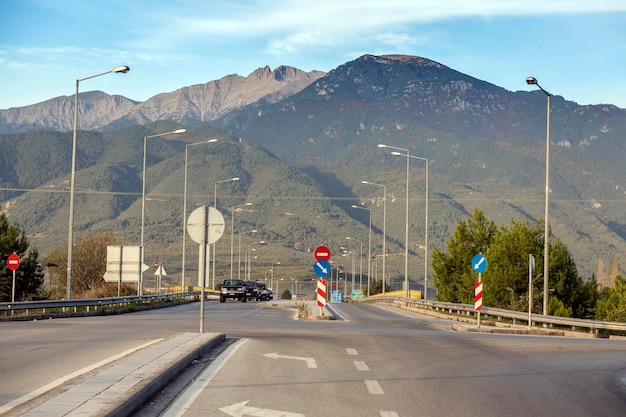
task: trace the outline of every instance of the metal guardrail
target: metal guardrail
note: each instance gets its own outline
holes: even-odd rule
[[[118,306],[127,306],[131,304],[147,304],[157,302],[165,302],[177,299],[197,300],[200,294],[199,290],[190,292],[173,293],[158,295],[130,296],[88,299],[31,301],[10,303],[11,302],[4,302],[0,303],[0,317],[6,317],[15,315],[18,311],[22,316],[39,315],[44,315],[49,314],[53,311],[61,310],[63,313],[72,312],[77,312],[79,308],[84,308],[88,312],[101,310],[107,307]]]
[[[601,330],[619,332],[626,332],[626,323],[604,321],[573,318],[546,315],[533,313],[531,316],[532,323],[551,326],[569,327],[573,330],[582,329],[587,329],[596,335]],[[380,302],[391,303],[397,305],[407,305],[414,308],[422,308],[436,310],[447,311],[451,313],[457,313],[477,316],[477,312],[473,305],[436,301],[409,298],[408,300],[402,297],[391,297],[375,296],[366,300],[366,302]],[[504,318],[512,320],[515,325],[520,322],[528,324],[529,318],[528,312],[515,311],[482,306],[481,314],[483,317],[490,316],[498,318],[499,321]]]

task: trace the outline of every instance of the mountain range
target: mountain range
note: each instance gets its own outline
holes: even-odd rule
[[[120,230],[125,240],[136,242],[138,231],[143,137],[185,127],[187,135],[150,139],[148,159],[148,241],[156,246],[150,256],[167,256],[174,265],[180,254],[184,157],[189,145],[216,136],[220,144],[193,147],[191,173],[203,167],[209,173],[200,178],[193,174],[191,198],[200,203],[203,195],[213,196],[218,181],[231,176],[241,180],[219,185],[218,207],[245,223],[234,228],[247,239],[244,229],[257,230],[264,240],[274,242],[272,252],[294,264],[310,255],[297,254],[322,243],[338,248],[346,245],[345,235],[364,243],[367,251],[369,219],[372,224],[372,253],[381,253],[382,203],[387,202],[386,222],[390,268],[400,274],[403,250],[407,158],[395,158],[378,143],[406,150],[419,159],[410,161],[410,240],[412,280],[419,281],[424,260],[426,160],[429,168],[428,220],[429,246],[443,249],[459,220],[468,217],[476,206],[498,224],[507,225],[511,219],[537,221],[543,218],[545,182],[546,96],[540,90],[512,92],[421,57],[365,55],[327,72],[305,72],[292,67],[260,68],[246,77],[236,75],[158,95],[142,103],[100,92],[80,93],[76,220],[77,231],[97,226]],[[582,275],[603,277],[602,265],[626,255],[625,164],[626,110],[610,105],[583,106],[559,96],[551,97],[550,162],[550,224],[552,233],[568,246]],[[1,200],[11,219],[21,224],[45,254],[67,234],[67,194],[73,121],[73,97],[60,97],[30,106],[0,110]],[[386,185],[386,200],[381,188],[361,183],[365,181]],[[232,208],[251,199],[254,209]],[[352,209],[357,203],[367,210]]]

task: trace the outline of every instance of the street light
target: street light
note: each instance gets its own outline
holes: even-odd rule
[[[67,270],[67,280],[66,299],[70,301],[71,297],[73,250],[73,223],[74,211],[75,189],[75,173],[77,145],[77,127],[78,109],[79,83],[82,81],[108,74],[113,73],[126,73],[130,71],[129,66],[120,66],[102,73],[76,80],[76,88],[74,108],[73,138],[72,143],[72,158],[71,165],[70,188],[70,203],[69,210],[68,233],[68,247]]]
[[[406,210],[405,219],[405,286],[405,297],[408,301],[409,293],[408,270],[408,259],[409,237],[409,172],[410,168],[409,161],[410,154],[408,149],[391,146],[383,144],[376,145],[380,148],[387,148],[394,149],[405,152],[406,160],[406,205],[405,212]]]
[[[376,186],[383,187],[383,194],[384,192],[383,201],[383,252],[382,273],[383,277],[382,282],[382,294],[385,295],[385,275],[386,269],[385,271],[386,261],[386,199],[387,201],[386,185],[371,182],[363,180],[361,183]]]
[[[140,276],[138,294],[143,296],[143,275],[144,253],[144,235],[145,213],[145,197],[146,175],[147,144],[147,139],[175,134],[184,134],[188,131],[184,129],[176,129],[178,130],[152,135],[144,136],[143,147],[143,164],[142,187],[141,221],[141,228],[140,247],[141,253]]]
[[[550,118],[551,94],[542,88],[535,77],[529,77],[525,79],[528,85],[535,85],[545,94],[547,98],[546,149],[546,160],[545,183],[545,215],[544,234],[544,283],[543,306],[543,315],[547,315],[548,311],[548,291],[549,269],[549,223],[548,219],[549,209],[549,160],[550,138]]]
[[[214,143],[218,142],[218,139],[210,139],[210,140],[189,144],[186,145],[185,154],[184,181],[183,211],[183,228],[182,251],[182,258],[181,281],[181,292],[183,287],[185,284],[185,269],[186,261],[185,263],[186,247],[186,223],[187,201],[187,183],[188,161],[188,149],[193,146],[210,143]]]
[[[249,206],[253,204],[251,202],[249,203],[245,203],[240,205],[232,206],[231,209],[231,236],[230,265],[230,277],[232,280],[233,276],[233,268],[234,246],[234,225],[235,209],[239,207]]]
[[[360,266],[360,271],[359,275],[360,277],[359,292],[362,293],[362,263],[363,247],[363,243],[361,240],[350,237],[346,237],[347,240],[352,240],[356,241],[360,243],[360,258],[359,262]],[[354,293],[354,287],[352,290],[353,290]]]
[[[272,283],[272,288],[275,282],[274,277],[274,265],[279,265],[282,263],[280,262],[272,262],[272,266],[270,270],[271,274],[270,282]],[[276,281],[276,294],[280,297],[278,289],[278,284]]]
[[[404,155],[398,152],[392,152],[391,154],[395,156],[406,156],[409,158],[421,160],[425,161],[426,165],[425,172],[426,181],[425,188],[425,241],[424,245],[425,249],[424,256],[424,299],[427,299],[427,294],[428,258],[428,214],[429,192],[429,160],[426,158],[410,155]]]
[[[241,233],[242,235],[241,231],[238,235],[238,279],[242,278],[241,277]],[[246,232],[243,232],[244,234],[249,233],[256,233],[258,232],[257,228]],[[245,264],[244,266],[244,279],[245,277]]]
[[[235,177],[229,179],[219,180],[215,182],[214,187],[214,208],[217,209],[217,184],[234,181],[239,181],[240,179],[239,177]],[[212,285],[212,289],[215,290],[215,286],[216,264],[216,241],[213,244],[213,254]]]
[[[371,224],[371,210],[368,208],[356,205],[352,205],[351,207],[355,209],[358,209],[367,211],[369,216],[369,226],[368,249],[368,257],[367,268],[368,284],[367,289],[368,287],[367,296],[369,297],[371,277],[371,231],[372,233]]]

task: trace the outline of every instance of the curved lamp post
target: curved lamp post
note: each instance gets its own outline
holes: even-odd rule
[[[386,199],[387,201],[386,185],[371,182],[363,180],[361,183],[381,187],[383,187],[383,194],[384,192],[383,201],[383,252],[382,273],[382,294],[385,295],[385,280],[386,252]]]
[[[215,182],[214,187],[214,208],[217,209],[217,185],[221,183],[229,182],[234,181],[239,181],[240,179],[239,177],[235,177],[229,179],[219,180]],[[212,278],[212,289],[215,290],[215,286],[216,264],[216,241],[213,245],[213,255]]]
[[[70,202],[68,228],[68,241],[67,274],[67,280],[66,299],[70,301],[71,295],[72,275],[73,271],[72,267],[73,257],[73,223],[74,211],[75,189],[75,173],[77,145],[77,127],[78,109],[79,83],[82,81],[108,74],[113,73],[126,73],[130,71],[129,66],[120,66],[111,70],[91,76],[76,80],[76,88],[74,108],[73,136],[72,145],[72,157],[70,183]]]
[[[543,315],[548,315],[548,291],[549,269],[549,223],[548,219],[549,209],[549,160],[550,138],[550,116],[551,94],[542,88],[538,83],[537,79],[533,77],[527,77],[526,81],[528,85],[536,85],[547,97],[546,149],[546,160],[545,183],[545,206],[544,243],[544,283],[543,306]]]
[[[235,209],[240,207],[249,206],[253,204],[250,202],[249,203],[245,203],[240,205],[232,206],[231,209],[231,236],[230,265],[230,279],[234,278],[233,277],[233,272],[234,244],[234,225]]]
[[[369,292],[371,276],[371,230],[372,232],[371,225],[371,210],[368,208],[356,205],[350,206],[355,209],[358,209],[367,211],[369,216],[369,224],[368,247],[368,255],[367,270],[368,281],[367,289],[368,287],[367,295],[369,298]],[[359,289],[362,291],[362,288]]]
[[[391,146],[383,144],[376,145],[380,148],[387,148],[394,149],[405,152],[406,160],[406,199],[405,232],[405,263],[404,267],[405,271],[405,297],[408,301],[409,293],[408,270],[408,259],[409,237],[409,177],[410,179],[409,172],[410,167],[409,163],[410,159],[410,154],[408,149]]]
[[[185,271],[186,263],[185,259],[186,249],[186,225],[187,217],[186,219],[187,205],[187,183],[188,161],[188,149],[193,146],[210,143],[217,143],[219,139],[210,139],[210,140],[189,144],[186,145],[185,154],[184,181],[183,211],[183,227],[182,250],[182,257],[181,280],[181,292],[183,287],[185,284]]]
[[[142,186],[141,222],[141,230],[140,243],[141,257],[140,255],[141,263],[140,268],[139,291],[138,290],[139,295],[143,295],[143,276],[144,254],[144,235],[145,213],[145,196],[146,174],[147,139],[157,137],[175,134],[186,134],[186,129],[176,129],[178,130],[152,135],[144,136],[143,153],[143,163]]]
[[[426,158],[410,155],[405,155],[398,152],[392,152],[391,154],[395,156],[405,156],[409,158],[421,160],[425,161],[426,165],[425,174],[426,179],[425,190],[425,242],[424,244],[425,248],[424,259],[424,299],[427,299],[427,291],[428,261],[428,213],[429,191],[429,160]]]
[[[347,240],[352,240],[356,241],[360,243],[360,256],[359,260],[360,270],[359,275],[360,279],[359,283],[359,292],[363,293],[362,292],[362,263],[363,247],[363,243],[361,240],[350,237],[346,237]],[[354,288],[352,290],[354,293]]]

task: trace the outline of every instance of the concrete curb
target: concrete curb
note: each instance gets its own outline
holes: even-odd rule
[[[150,378],[145,379],[133,389],[93,416],[101,417],[126,417],[134,414],[134,411],[148,400],[159,391],[173,378],[178,375],[195,359],[201,356],[203,352],[208,351],[224,341],[226,335],[222,334],[198,334],[198,339],[189,346],[186,346],[190,349],[171,362],[166,363]],[[186,347],[181,345],[183,349]]]
[[[105,367],[92,375],[73,384],[69,382],[66,390],[18,415],[25,417],[39,417],[77,415],[104,417],[125,417],[133,415],[136,410],[166,385],[173,378],[178,375],[197,358],[207,351],[217,346],[225,340],[225,334],[207,333],[181,333],[154,344],[144,350],[127,356],[111,366]]]

